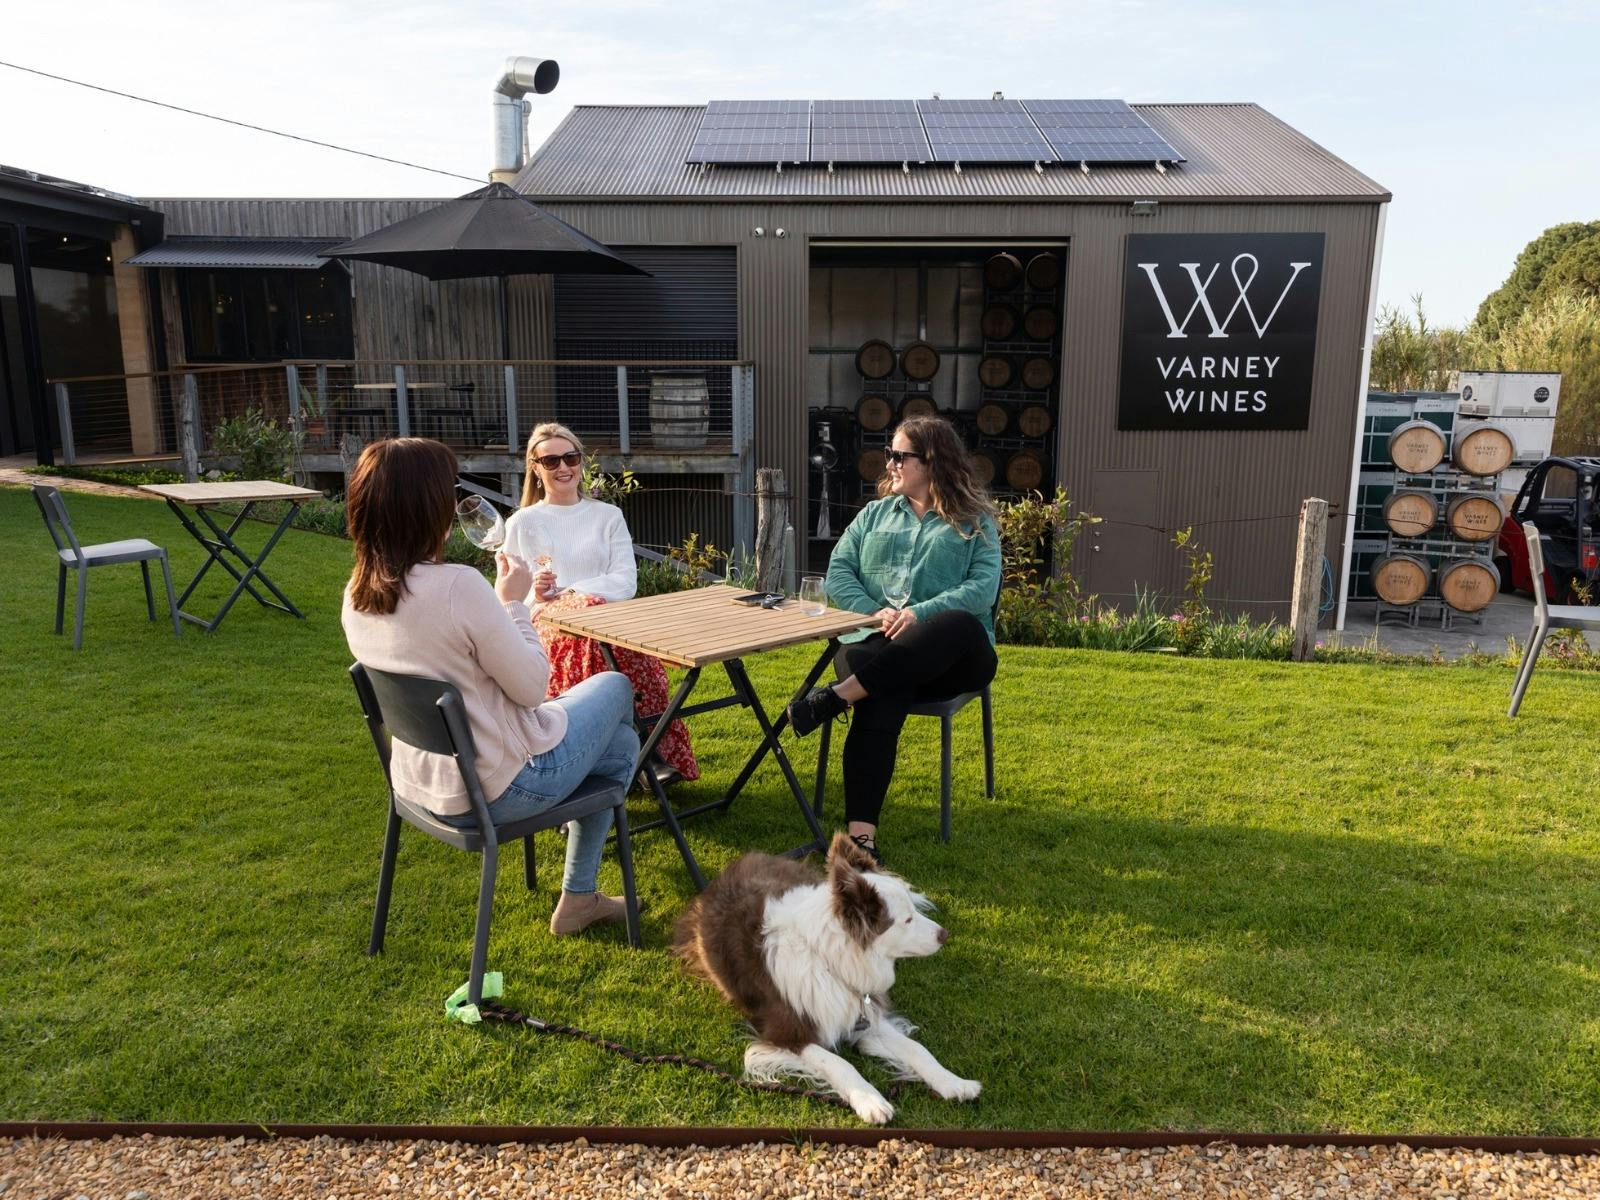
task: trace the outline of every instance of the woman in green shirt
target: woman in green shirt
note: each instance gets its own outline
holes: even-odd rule
[[[915,417],[897,427],[875,499],[848,526],[831,556],[825,585],[831,605],[874,616],[878,627],[845,636],[835,662],[839,683],[815,689],[789,706],[789,719],[800,737],[852,707],[857,710],[843,748],[847,833],[881,864],[876,838],[880,813],[893,772],[899,735],[911,704],[977,690],[991,681],[997,668],[991,615],[1000,583],[1000,546],[991,502],[975,479],[967,451],[950,423],[938,417]]]

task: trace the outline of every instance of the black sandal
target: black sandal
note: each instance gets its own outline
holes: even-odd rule
[[[848,835],[855,845],[870,856],[877,867],[883,867],[883,859],[877,847],[874,835]]]

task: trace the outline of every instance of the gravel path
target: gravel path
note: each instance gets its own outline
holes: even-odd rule
[[[325,1137],[306,1140],[185,1140],[147,1137],[104,1141],[0,1140],[0,1196],[7,1200],[144,1200],[252,1197],[356,1200],[362,1197],[526,1197],[803,1198],[807,1200],[964,1197],[1269,1198],[1273,1200],[1355,1200],[1361,1198],[1595,1197],[1600,1194],[1600,1158],[1407,1149],[1247,1149],[1224,1145],[1147,1150],[965,1151],[894,1140],[871,1147],[769,1145],[738,1148],[662,1150],[639,1146],[527,1145],[478,1146],[443,1142],[348,1142]]]
[[[0,468],[0,483],[21,486],[30,486],[36,483],[45,483],[65,492],[79,492],[137,498],[152,500],[157,498],[132,487],[58,476],[45,476],[33,475],[19,469],[9,468]]]

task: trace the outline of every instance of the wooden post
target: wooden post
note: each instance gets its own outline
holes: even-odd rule
[[[183,379],[183,391],[180,405],[179,440],[186,482],[196,482],[199,476],[199,409],[197,380],[193,374],[184,374]]]
[[[411,437],[411,427],[405,366],[397,364],[394,368],[397,428],[398,437]]]
[[[1300,517],[1291,609],[1293,640],[1292,657],[1297,661],[1309,661],[1314,654],[1321,586],[1321,566],[1327,531],[1328,502],[1318,498],[1309,498],[1303,501]]]
[[[631,434],[629,418],[628,371],[626,365],[617,365],[616,370],[616,390],[618,410],[619,451],[624,456],[631,454]]]
[[[756,476],[756,539],[755,564],[757,588],[766,591],[781,590],[784,561],[783,533],[788,521],[788,494],[782,469],[760,468]]]
[[[344,478],[344,494],[348,495],[350,477],[364,447],[362,439],[355,433],[346,432],[340,437],[339,444],[342,471]]]
[[[60,436],[63,452],[63,463],[70,466],[76,463],[75,443],[73,434],[68,386],[64,383],[57,383],[54,387]]]

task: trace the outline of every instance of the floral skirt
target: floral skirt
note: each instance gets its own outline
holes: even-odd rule
[[[551,665],[547,698],[559,697],[583,680],[608,669],[597,641],[557,631],[541,620],[535,624]],[[643,716],[661,713],[669,703],[668,677],[659,659],[621,647],[611,647],[618,668],[634,685],[636,714]],[[670,724],[655,747],[657,756],[689,781],[699,779],[700,771],[692,750],[687,726],[680,718]],[[569,592],[546,605],[543,612],[557,612],[605,604],[604,598]]]

